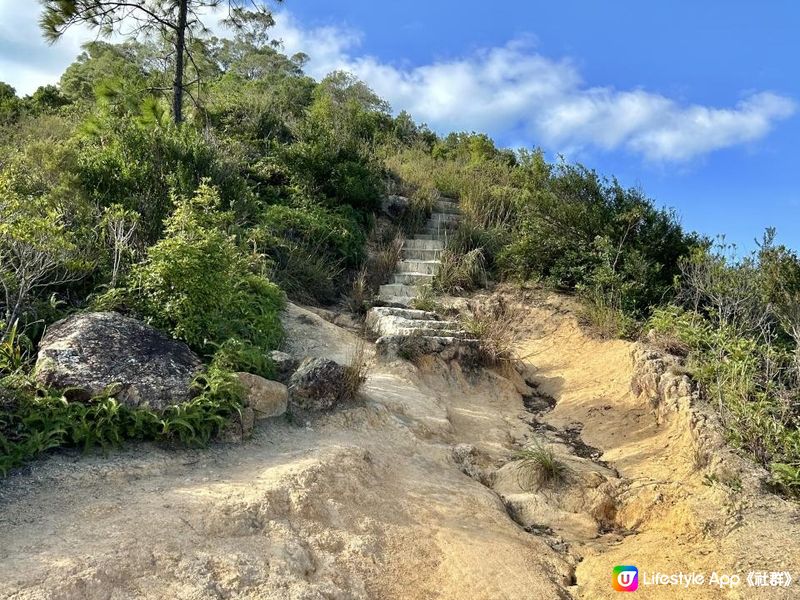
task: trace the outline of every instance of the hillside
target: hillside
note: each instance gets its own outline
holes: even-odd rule
[[[493,373],[472,374],[438,361],[418,367],[405,361],[372,364],[361,401],[299,427],[277,420],[259,428],[244,446],[218,446],[202,451],[177,451],[146,446],[118,451],[109,457],[68,454],[54,457],[3,483],[2,596],[12,598],[103,598],[110,597],[170,598],[594,598],[615,596],[608,583],[609,567],[632,558],[652,571],[746,572],[769,564],[797,570],[796,506],[760,491],[752,468],[714,444],[706,467],[694,464],[692,448],[715,439],[714,423],[685,402],[657,407],[629,390],[643,359],[639,345],[599,340],[584,333],[570,309],[574,302],[540,292],[512,298],[526,307],[516,323],[531,388]],[[571,469],[565,482],[533,492],[521,489],[512,452],[536,440],[545,441]],[[348,355],[356,344],[354,335],[297,306],[286,315],[287,329],[321,354]],[[681,592],[686,598],[741,597],[742,590],[703,588]],[[773,589],[761,597],[792,598],[791,590]],[[556,403],[552,409],[532,401],[546,395]],[[676,597],[671,589],[647,597]]]
[[[0,596],[12,598],[601,598],[615,596],[608,580],[614,566],[639,565],[643,587],[648,573],[786,573],[800,578],[797,505],[800,483],[800,257],[768,228],[752,253],[684,229],[677,214],[637,188],[536,148],[503,149],[482,132],[437,133],[387,103],[352,74],[337,71],[318,81],[305,74],[306,55],[285,55],[271,37],[274,20],[266,10],[241,10],[227,39],[188,26],[179,69],[164,32],[117,43],[90,41],[58,81],[24,97],[0,81],[0,534]],[[689,586],[680,598],[753,597],[747,582],[733,587]],[[70,18],[69,3],[48,2],[44,33],[57,37]],[[797,596],[783,579],[758,592],[777,599]],[[648,597],[677,597],[673,587],[649,588]],[[165,4],[164,20],[187,2]]]

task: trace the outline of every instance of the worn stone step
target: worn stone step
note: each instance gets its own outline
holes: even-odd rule
[[[376,307],[367,312],[366,324],[369,329],[378,335],[399,335],[403,336],[420,335],[445,335],[453,337],[468,337],[458,322],[442,320],[435,314],[430,312],[382,307]]]
[[[421,260],[405,259],[398,262],[397,267],[397,272],[402,273],[421,273],[431,275],[436,275],[441,264],[440,260]]]
[[[440,320],[438,315],[434,312],[415,309],[408,309],[388,307],[373,307],[367,312],[366,321],[367,326],[371,328],[371,323],[378,319],[388,317],[398,317],[410,320],[416,320],[427,321]]]
[[[397,307],[401,307],[406,308],[411,307],[414,300],[414,297],[402,296],[388,296],[378,295],[378,301],[382,304],[386,306],[383,307]]]
[[[403,258],[407,260],[416,261],[438,261],[443,250],[437,250],[415,249],[403,249]]]
[[[389,284],[381,285],[379,289],[379,294],[381,297],[396,296],[402,296],[412,298],[418,294],[418,290],[417,286],[395,283],[391,283]]]
[[[433,213],[429,219],[427,220],[426,225],[437,225],[446,224],[449,226],[456,224],[460,221],[460,215],[456,214],[442,213]]]
[[[404,248],[434,250],[441,250],[443,247],[443,243],[441,240],[427,239],[413,239],[406,239],[404,243]]]
[[[457,214],[460,212],[458,203],[452,200],[448,200],[440,199],[434,204],[434,208],[435,212],[444,213],[448,213]]]
[[[457,224],[451,224],[443,222],[438,224],[428,224],[421,230],[425,234],[432,235],[433,239],[442,240],[453,233],[457,227]]]
[[[405,359],[410,355],[422,355],[431,354],[436,355],[445,360],[451,360],[456,359],[468,364],[475,362],[481,347],[477,340],[445,335],[417,335],[413,336],[391,335],[380,336],[376,342],[376,348],[379,355],[392,359],[400,357]]]
[[[420,285],[429,284],[433,279],[434,275],[425,273],[407,272],[402,273],[395,273],[393,277],[393,283],[399,283],[411,285]]]

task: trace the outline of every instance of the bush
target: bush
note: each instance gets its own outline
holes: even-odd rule
[[[86,206],[79,202],[65,203],[62,188],[47,181],[42,172],[29,172],[24,165],[24,154],[19,154],[0,174],[0,287],[2,291],[0,298],[0,320],[12,327],[18,320],[27,321],[34,320],[36,299],[62,286],[76,282],[86,275],[92,268],[89,253],[82,247],[91,235],[91,230],[87,225],[84,212]]]
[[[319,250],[328,255],[331,259],[341,261],[348,266],[356,266],[363,261],[366,236],[355,212],[346,208],[332,210],[316,205],[298,206],[300,207],[277,205],[268,207],[263,213],[259,224],[251,234],[251,239],[261,251],[268,251],[269,243],[279,239]]]
[[[219,210],[220,199],[215,189],[203,183],[192,200],[178,199],[174,213],[167,223],[165,237],[150,248],[145,262],[133,268],[131,279],[135,307],[156,326],[170,332],[199,352],[209,355],[230,339],[241,340],[265,352],[278,346],[282,338],[282,330],[278,314],[283,305],[283,298],[279,288],[258,272],[258,264],[252,264],[240,250],[234,237],[221,229],[232,221],[234,215]]]
[[[140,125],[128,118],[113,118],[109,117],[92,124],[90,131],[78,139],[78,161],[76,167],[76,177],[79,185],[89,199],[102,207],[118,204],[141,215],[140,232],[145,243],[152,243],[160,237],[163,225],[173,209],[173,196],[191,197],[205,177],[219,190],[221,208],[233,211],[238,220],[247,221],[253,218],[258,206],[256,198],[238,169],[216,151],[213,139],[190,127],[176,128],[170,124],[164,127]]]

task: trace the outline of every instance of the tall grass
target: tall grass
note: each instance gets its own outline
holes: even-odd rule
[[[511,305],[499,296],[497,302],[487,305],[480,305],[472,306],[469,314],[462,318],[462,324],[466,332],[475,337],[480,342],[480,354],[481,362],[486,365],[502,367],[513,366],[520,358],[517,353],[517,346],[518,340],[513,325],[522,318],[522,308]]]
[[[439,292],[451,294],[474,290],[486,285],[486,272],[484,255],[482,249],[476,248],[462,254],[446,248],[441,254],[439,270],[433,280],[433,289]]]
[[[358,337],[353,347],[348,365],[345,368],[345,376],[341,399],[345,401],[353,400],[357,397],[363,385],[366,381],[369,368],[366,344],[364,337],[365,331]]]

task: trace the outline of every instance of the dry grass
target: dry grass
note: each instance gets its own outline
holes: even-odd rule
[[[351,355],[349,363],[345,368],[345,377],[344,386],[342,392],[342,399],[346,401],[352,400],[358,397],[360,390],[367,378],[369,367],[367,360],[366,343],[362,333],[358,338]]]
[[[417,295],[411,302],[412,308],[431,312],[437,312],[441,310],[441,307],[436,300],[436,296],[431,285],[427,284],[419,285]]]
[[[486,281],[485,261],[483,251],[477,248],[463,254],[459,254],[448,249],[443,251],[440,258],[441,262],[438,273],[434,279],[434,287],[439,291],[446,293],[460,293],[477,289],[485,285]]]
[[[373,296],[373,290],[369,282],[369,274],[366,265],[359,272],[354,279],[349,293],[346,299],[348,308],[356,315],[364,315],[368,309],[369,304]]]
[[[498,296],[495,302],[470,307],[470,314],[462,318],[462,324],[465,330],[480,341],[481,361],[484,365],[501,367],[506,366],[511,367],[521,359],[517,354],[516,349],[518,342],[518,336],[512,324],[521,320],[523,313],[522,307],[509,304],[502,296]]]
[[[397,232],[389,241],[381,245],[376,253],[374,260],[373,276],[378,283],[387,283],[392,275],[393,275],[402,256],[403,247],[405,242],[405,237],[401,232]]]

